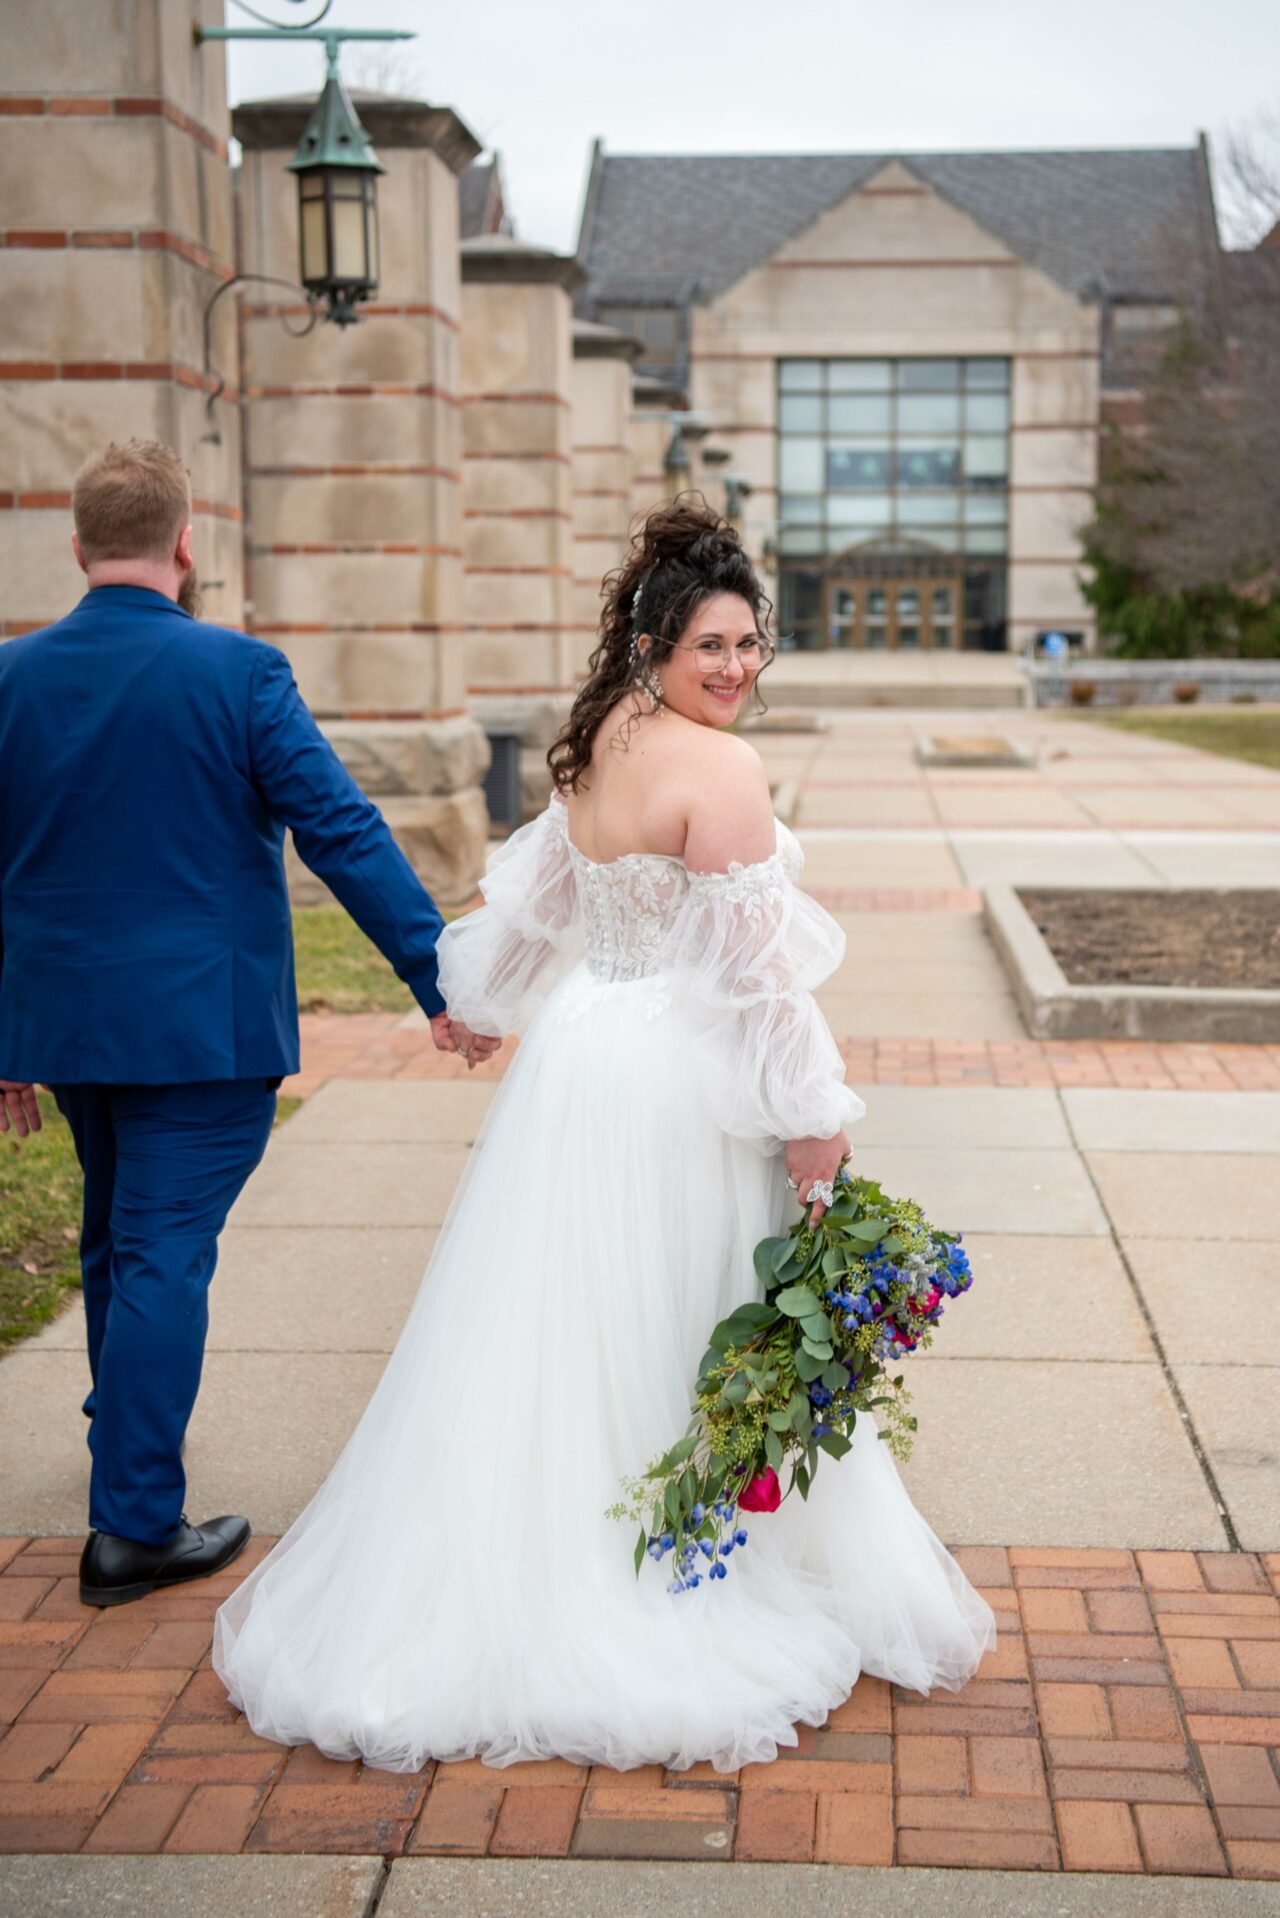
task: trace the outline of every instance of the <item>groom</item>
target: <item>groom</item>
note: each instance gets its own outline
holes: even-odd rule
[[[59,623],[0,645],[0,1131],[39,1129],[33,1082],[47,1083],[70,1127],[85,1178],[81,1253],[90,1368],[90,1534],[79,1566],[82,1601],[106,1607],[224,1568],[248,1542],[248,1520],[221,1516],[196,1527],[185,1518],[181,1448],[199,1385],[219,1230],[268,1143],[280,1080],[300,1066],[293,950],[282,853],[284,830],[417,997],[442,1051],[464,1048],[471,1036],[450,1025],[437,984],[436,943],[443,921],[376,810],[345,771],[303,704],[285,656],[264,642],[194,620],[190,478],[174,451],[135,440],[90,459],[75,478],[73,550],[89,584],[85,598]]]

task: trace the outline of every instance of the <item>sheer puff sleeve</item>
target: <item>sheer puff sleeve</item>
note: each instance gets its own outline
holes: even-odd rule
[[[675,961],[705,1033],[699,1059],[711,1103],[726,1131],[776,1152],[788,1140],[809,1136],[825,1138],[855,1122],[866,1111],[862,1101],[844,1082],[844,1062],[812,995],[844,957],[844,935],[831,917],[796,886],[803,857],[792,835],[779,824],[777,853],[759,864],[691,876],[690,890],[675,935]]]
[[[582,950],[576,884],[569,850],[566,807],[555,797],[540,817],[517,831],[491,854],[481,888],[485,905],[447,925],[438,944],[440,986],[450,1015],[480,1034],[498,1036],[523,1031],[537,1009]]]

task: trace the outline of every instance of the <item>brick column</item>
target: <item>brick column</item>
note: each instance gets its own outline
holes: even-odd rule
[[[238,625],[242,611],[237,347],[230,295],[215,316],[212,357],[227,383],[213,410],[221,439],[208,438],[201,318],[208,298],[234,270],[224,54],[216,45],[195,46],[192,27],[222,23],[222,0],[133,0],[131,5],[86,8],[82,0],[0,0],[0,41],[6,49],[0,87],[0,287],[5,320],[0,349],[0,566],[6,586],[0,637],[61,617],[84,589],[69,547],[71,479],[84,457],[110,440],[150,436],[174,445],[192,470],[197,555],[209,620]]]
[[[488,759],[484,738],[466,712],[462,591],[462,438],[459,370],[458,176],[480,147],[451,109],[355,92],[355,103],[386,171],[379,181],[382,286],[355,326],[343,330],[324,322],[299,341],[280,324],[280,305],[295,328],[304,317],[287,293],[249,286],[244,297],[243,340],[250,626],[290,654],[301,689],[358,779],[378,800],[427,883],[446,901],[468,896],[483,863],[488,821],[478,783]],[[311,109],[311,96],[238,106],[232,124],[243,146],[241,228],[244,269],[294,279],[298,271],[296,183],[285,170]]]
[[[603,575],[619,564],[626,547],[631,510],[632,452],[629,436],[632,379],[631,364],[642,349],[639,342],[611,327],[576,319],[572,331],[573,359],[571,371],[572,441],[571,597],[569,610],[570,662],[575,677],[583,674],[598,631],[601,604],[600,592]]]
[[[493,694],[567,693],[572,685],[574,657],[571,636],[571,294],[584,280],[576,260],[498,234],[462,243],[465,544],[469,690]]]

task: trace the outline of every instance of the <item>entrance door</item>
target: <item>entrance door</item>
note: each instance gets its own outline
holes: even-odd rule
[[[826,591],[828,644],[834,648],[909,650],[955,648],[960,627],[963,585],[958,577],[946,581],[935,578],[828,580]]]

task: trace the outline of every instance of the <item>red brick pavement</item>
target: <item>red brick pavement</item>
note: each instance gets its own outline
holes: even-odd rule
[[[965,1041],[847,1037],[839,1040],[851,1083],[957,1085],[1123,1087],[1174,1090],[1280,1090],[1280,1045],[1158,1044],[1136,1041]],[[467,1076],[464,1062],[436,1051],[425,1028],[402,1029],[402,1014],[312,1015],[302,1016],[302,1071],[283,1085],[284,1093],[307,1097],[331,1078],[419,1079],[444,1080]],[[485,1080],[500,1078],[514,1054],[515,1042],[510,1040],[476,1075]]]
[[[1000,1643],[965,1690],[922,1698],[871,1678],[778,1760],[721,1776],[705,1765],[679,1775],[654,1766],[624,1774],[557,1761],[492,1770],[473,1760],[395,1775],[258,1740],[228,1703],[209,1661],[212,1612],[271,1542],[257,1539],[234,1573],[100,1614],[77,1602],[78,1539],[0,1539],[0,1851],[176,1853],[313,1852],[802,1861],[1280,1877],[1280,1555],[977,1547],[958,1555],[998,1612]]]

